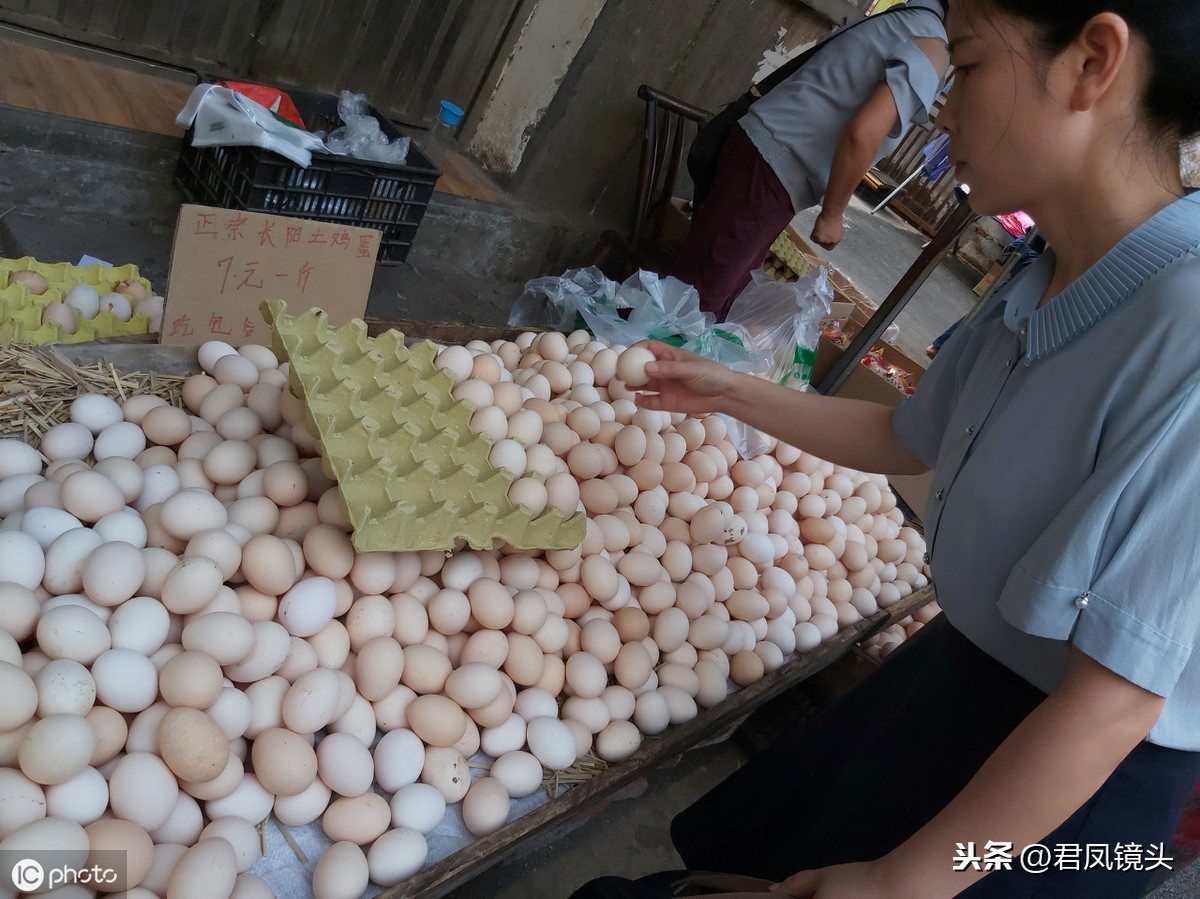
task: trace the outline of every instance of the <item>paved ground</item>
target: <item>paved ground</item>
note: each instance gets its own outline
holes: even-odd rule
[[[883,301],[919,254],[926,238],[889,210],[870,216],[871,203],[855,195],[846,214],[844,240],[836,249],[824,252],[825,257],[852,281],[859,290],[878,305]],[[929,364],[923,349],[947,327],[972,309],[978,299],[972,289],[979,279],[979,274],[953,257],[948,255],[896,319],[901,334],[894,343],[902,352],[921,363]],[[792,222],[802,236],[809,235],[819,209],[811,209],[801,213]]]

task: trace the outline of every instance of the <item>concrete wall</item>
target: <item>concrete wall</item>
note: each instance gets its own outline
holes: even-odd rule
[[[973,268],[981,274],[986,273],[992,263],[998,260],[1006,247],[1014,239],[995,218],[984,216],[979,218],[967,229],[959,240],[955,252],[957,258]]]
[[[1185,143],[1181,148],[1181,172],[1185,186],[1196,188],[1200,187],[1200,139],[1194,139]]]
[[[785,50],[828,35],[830,22],[804,6],[787,0],[675,0],[651,4],[641,0],[607,0],[523,150],[520,166],[509,177],[496,173],[520,201],[546,206],[568,216],[586,216],[604,225],[623,223],[631,216],[645,104],[635,96],[639,84],[647,83],[693,104],[716,110],[747,88],[764,53],[776,45],[780,27],[788,30],[783,40]]]

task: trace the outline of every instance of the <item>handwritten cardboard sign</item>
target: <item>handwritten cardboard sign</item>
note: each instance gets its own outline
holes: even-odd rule
[[[271,344],[270,331],[259,313],[259,304],[266,299],[284,299],[293,315],[315,307],[325,311],[334,327],[364,314],[381,237],[379,230],[223,208],[186,204],[181,207],[174,240],[160,341],[168,345],[194,345],[209,340],[222,340],[236,346],[248,343]]]

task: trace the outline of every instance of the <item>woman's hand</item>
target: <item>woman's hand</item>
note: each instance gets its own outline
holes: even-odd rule
[[[695,414],[718,411],[722,399],[731,391],[737,375],[725,366],[690,352],[659,342],[644,342],[638,345],[648,348],[655,355],[655,360],[647,365],[648,383],[639,389],[638,404],[648,409]]]
[[[800,872],[771,887],[771,891],[783,896],[797,897],[801,899],[885,899],[896,895],[894,887],[890,892],[883,882],[874,863],[853,863]]]

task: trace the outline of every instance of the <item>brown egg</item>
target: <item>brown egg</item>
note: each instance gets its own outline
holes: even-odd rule
[[[457,743],[467,731],[467,716],[460,706],[448,697],[440,695],[425,695],[418,697],[407,705],[406,714],[410,729],[426,743],[431,746],[450,747]]]
[[[191,435],[192,423],[190,416],[184,410],[165,404],[153,408],[147,412],[142,422],[142,427],[147,437],[152,443],[162,446],[178,446]]]
[[[299,794],[310,787],[317,774],[317,758],[315,750],[305,737],[284,728],[274,727],[263,731],[254,738],[251,751],[254,769],[262,786],[275,795],[288,796]]]
[[[404,670],[400,681],[419,694],[436,694],[442,690],[452,669],[450,661],[446,654],[435,647],[422,644],[416,644],[405,648]],[[460,732],[450,743],[454,742],[461,736]]]
[[[8,285],[23,285],[30,294],[42,296],[48,288],[48,283],[45,277],[35,271],[22,269],[12,271],[8,277]]]
[[[229,743],[224,733],[214,720],[198,708],[180,707],[169,710],[159,724],[156,734],[160,755],[175,775],[181,780],[196,783],[208,783],[217,778],[226,768],[229,756]]]
[[[119,819],[106,819],[93,822],[84,828],[88,838],[89,854],[86,864],[88,868],[95,866],[104,869],[111,867],[106,860],[113,858],[109,853],[122,852],[123,868],[116,868],[117,878],[111,882],[97,883],[102,894],[131,889],[141,883],[150,870],[154,857],[154,845],[148,833],[141,827],[130,821]]]
[[[61,302],[52,302],[47,304],[43,310],[41,320],[43,324],[55,324],[59,326],[63,334],[70,335],[75,334],[78,328],[77,319],[77,312],[73,307]]]
[[[222,685],[222,669],[212,657],[205,653],[196,651],[184,651],[177,654],[164,664],[159,673],[159,686],[163,699],[173,707],[207,708],[218,698]]]
[[[615,612],[611,623],[616,629],[623,643],[627,643],[641,640],[649,635],[651,627],[649,618],[645,611],[635,606],[629,606]]]
[[[512,633],[507,636],[508,651],[504,664],[504,671],[519,686],[532,686],[542,677],[545,663],[543,649],[534,637],[519,633]]]
[[[322,828],[327,836],[335,842],[346,841],[362,845],[372,843],[387,830],[391,822],[391,810],[387,800],[372,791],[359,796],[338,798],[331,803],[321,818]]]
[[[250,585],[263,593],[278,596],[287,592],[296,582],[294,558],[288,544],[282,539],[272,534],[259,533],[246,542],[242,549],[242,574]]]

